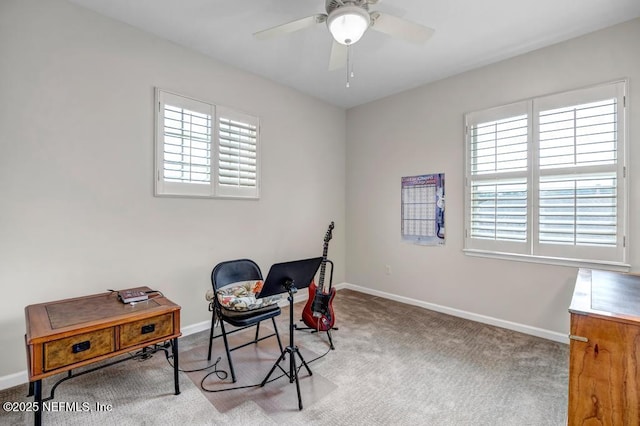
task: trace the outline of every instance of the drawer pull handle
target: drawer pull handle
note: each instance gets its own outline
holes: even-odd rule
[[[580,336],[572,335],[570,333],[569,338],[570,339],[582,342],[588,342],[588,338]]]
[[[87,340],[76,344],[72,345],[72,353],[79,353],[88,350],[91,346],[91,342]]]
[[[155,331],[155,324],[148,324],[150,325],[145,325],[141,327],[141,334],[146,334],[151,333]]]

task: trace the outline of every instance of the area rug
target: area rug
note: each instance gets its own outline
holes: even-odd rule
[[[237,382],[232,382],[222,338],[214,339],[211,361],[207,361],[208,342],[203,339],[202,344],[180,353],[180,367],[221,414],[241,405],[247,401],[253,401],[269,414],[298,411],[298,396],[295,382],[291,383],[288,377],[283,374],[283,369],[288,372],[290,363],[289,353],[279,364],[282,368],[276,367],[264,387],[260,386],[282,354],[275,338],[270,338],[231,352]],[[312,374],[312,376],[302,364],[299,356],[295,356],[298,373],[301,400],[304,408],[309,407],[328,395],[336,388],[335,384],[313,371],[315,364],[323,361],[322,356],[294,342]],[[233,347],[251,340],[256,329],[250,329],[229,335],[229,345]],[[284,347],[289,343],[289,335],[280,332]],[[260,333],[267,333],[266,329]]]

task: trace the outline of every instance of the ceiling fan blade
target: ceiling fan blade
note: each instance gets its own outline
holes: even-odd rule
[[[329,64],[329,71],[331,71],[345,67],[347,63],[348,47],[339,43],[334,40],[332,45]]]
[[[258,39],[263,40],[293,32],[307,28],[319,23],[326,22],[327,14],[317,14],[296,20],[254,33],[253,35]]]
[[[371,12],[372,24],[370,28],[379,32],[414,43],[423,43],[433,35],[434,30],[419,24],[395,16],[377,12]]]

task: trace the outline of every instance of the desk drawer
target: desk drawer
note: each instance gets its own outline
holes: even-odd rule
[[[127,347],[153,340],[173,334],[173,314],[169,313],[164,315],[153,317],[122,325],[120,329],[120,348],[123,349]]]
[[[44,370],[49,371],[102,355],[107,354],[114,351],[114,331],[112,327],[49,342],[44,344]]]

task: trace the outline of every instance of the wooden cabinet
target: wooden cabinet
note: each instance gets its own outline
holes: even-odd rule
[[[71,370],[137,350],[158,343],[171,341],[173,361],[175,395],[179,395],[178,366],[178,337],[180,337],[180,307],[163,296],[152,291],[146,286],[138,289],[153,294],[149,299],[138,303],[124,304],[119,301],[115,292],[106,293],[27,306],[25,310],[26,326],[27,331],[25,337],[28,370],[30,385],[30,395],[34,395],[34,407],[42,407],[42,379],[66,371],[68,375],[63,380],[74,377]],[[41,425],[43,409],[36,409],[34,413],[34,425]],[[104,368],[109,363],[94,368]],[[53,392],[47,400],[53,398]]]
[[[26,339],[30,382],[143,347],[155,343],[166,341],[180,336],[180,307],[164,297],[152,297],[146,301],[133,304],[124,304],[119,301],[116,293],[105,293],[84,297],[32,305],[25,308],[27,329]],[[149,290],[146,286],[141,290]]]
[[[604,271],[580,269],[577,279],[571,305],[569,386],[568,425],[638,426],[640,422],[640,276]]]

